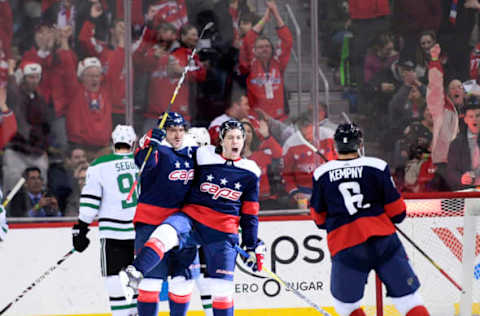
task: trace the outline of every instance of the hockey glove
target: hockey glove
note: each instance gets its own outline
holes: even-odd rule
[[[257,239],[257,244],[255,248],[246,248],[246,252],[250,255],[247,259],[243,258],[244,261],[247,266],[255,272],[260,271],[262,271],[264,261],[266,253],[266,246],[264,242],[260,239]]]
[[[79,220],[78,224],[73,225],[72,234],[73,246],[75,250],[79,252],[83,252],[88,246],[90,242],[90,241],[86,236],[89,230],[88,225],[88,224],[80,220]]]
[[[154,148],[152,149],[157,149],[157,147],[161,144],[162,140],[166,137],[166,131],[163,129],[154,128],[146,133],[140,140],[139,142],[139,146],[141,150],[148,148],[149,146],[153,146]]]

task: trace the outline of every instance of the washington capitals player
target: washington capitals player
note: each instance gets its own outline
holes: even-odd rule
[[[217,148],[210,146],[200,147],[197,152],[194,185],[185,205],[181,210],[168,218],[154,231],[146,245],[137,256],[133,264],[119,274],[126,288],[135,289],[139,281],[143,283],[142,276],[148,274],[159,262],[163,262],[171,249],[177,246],[182,249],[191,245],[202,245],[205,253],[207,281],[213,297],[213,310],[215,316],[233,316],[233,277],[237,252],[234,246],[238,244],[238,228],[242,227],[242,240],[250,254],[250,264],[254,271],[261,270],[263,253],[256,256],[259,208],[258,198],[260,170],[254,162],[240,157],[246,135],[241,123],[235,120],[223,122],[220,131],[220,144]]]
[[[394,223],[399,223],[406,217],[406,205],[395,187],[386,162],[376,158],[359,156],[359,152],[362,148],[362,131],[354,124],[341,124],[336,130],[334,137],[338,153],[338,160],[330,161],[316,169],[313,176],[313,194],[311,198],[311,213],[318,227],[327,230],[328,246],[332,257],[331,290],[336,311],[342,316],[366,316],[360,305],[369,271],[374,270],[386,286],[388,295],[402,315],[413,316],[425,316],[429,315],[418,293],[419,282],[409,262],[404,249],[396,233]]]
[[[135,193],[130,201],[125,200],[138,170],[133,159],[133,147],[137,137],[132,127],[127,125],[117,125],[112,134],[112,138],[114,146],[114,153],[97,158],[87,169],[86,183],[81,192],[78,224],[74,225],[72,232],[73,236],[73,245],[76,251],[82,252],[89,246],[89,240],[86,236],[89,230],[88,226],[98,214],[99,220],[99,232],[101,248],[101,270],[109,296],[112,314],[116,316],[136,314],[136,304],[127,303],[117,276],[121,268],[133,262],[134,256],[134,241],[135,235],[133,223],[133,219],[137,202],[137,197]]]
[[[189,138],[185,138],[187,122],[182,115],[176,112],[169,112],[163,129],[153,128],[139,142],[140,149],[135,156],[135,161],[138,166],[142,164],[148,151],[148,147],[152,145],[153,149],[141,177],[141,192],[134,220],[136,233],[135,246],[136,254],[144,247],[156,247],[149,238],[152,233],[164,220],[177,211],[183,206],[186,195],[190,190],[194,174],[194,155],[197,148],[195,142]],[[169,283],[169,297],[170,315],[185,315],[187,310],[194,284],[193,280],[199,273],[198,265],[197,248],[194,244],[180,249],[176,249],[169,253],[162,262],[153,269],[144,274],[144,278],[138,286],[138,309],[139,315],[157,315],[159,296],[163,282],[169,275],[173,278]]]

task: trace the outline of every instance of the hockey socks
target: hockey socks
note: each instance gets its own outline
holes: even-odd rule
[[[170,316],[185,316],[187,313],[190,301],[191,295],[192,294],[185,295],[183,296],[174,294],[170,292],[169,295],[168,293],[169,298]]]
[[[202,306],[206,316],[213,316],[212,303],[212,296],[210,295],[201,295],[201,300]]]
[[[137,270],[141,272],[144,275],[149,272],[161,261],[163,257],[165,252],[165,248],[162,242],[155,238],[150,238],[145,244],[145,246],[141,250],[134,260],[133,264]]]
[[[137,302],[138,315],[141,316],[156,316],[158,313],[159,291],[146,291],[139,289],[138,301]]]
[[[213,307],[213,315],[216,316],[234,316],[233,299],[230,297],[215,297],[214,296],[212,305]]]

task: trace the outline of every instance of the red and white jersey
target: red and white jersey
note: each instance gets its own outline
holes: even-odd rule
[[[188,23],[188,19],[187,8],[184,0],[169,0],[165,1],[160,1],[160,3],[151,6],[157,11],[154,17],[154,25],[157,25],[163,22],[167,22],[172,24],[178,29],[185,24]]]
[[[277,33],[281,41],[281,46],[279,52],[269,61],[267,69],[259,60],[254,57],[250,47],[253,47],[258,34],[252,31],[245,35],[244,48],[240,50],[240,71],[245,74],[248,74],[247,81],[247,95],[252,109],[259,108],[263,110],[269,115],[276,119],[285,119],[286,115],[284,107],[284,80],[283,75],[289,61],[293,42],[291,33],[287,26],[277,29]]]
[[[304,193],[311,193],[312,183],[311,177],[314,170],[319,166],[318,163],[322,164],[326,162],[321,158],[308,146],[304,143],[303,138],[300,134],[300,131],[298,131],[288,138],[283,147],[283,154],[284,168],[283,175],[285,182],[286,191],[292,193],[298,190]],[[333,135],[330,129],[320,127],[320,144],[318,148],[319,152],[323,154],[329,161],[337,158],[337,154],[335,150]]]
[[[17,122],[14,114],[13,111],[9,110],[9,111],[0,113],[0,149],[4,148],[6,144],[10,141],[17,131]]]

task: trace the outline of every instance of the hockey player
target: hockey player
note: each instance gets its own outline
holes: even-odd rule
[[[138,166],[142,164],[150,146],[154,147],[148,159],[141,177],[141,192],[134,220],[136,233],[135,248],[137,254],[144,247],[158,247],[149,239],[152,233],[167,217],[176,212],[183,206],[186,195],[190,190],[194,174],[194,155],[197,148],[195,142],[189,138],[185,138],[187,122],[182,115],[176,112],[169,112],[163,129],[153,128],[140,141],[140,147],[135,156],[135,161]],[[163,262],[147,273],[138,288],[138,309],[139,315],[157,315],[159,296],[163,281],[169,276],[173,276],[169,283],[169,297],[170,315],[185,315],[189,305],[190,297],[194,284],[193,280],[199,273],[197,258],[197,248],[194,244],[179,250],[172,251]],[[159,116],[159,122],[164,115]]]
[[[89,230],[88,226],[98,214],[99,220],[99,233],[101,249],[101,270],[109,296],[111,309],[114,316],[121,315],[132,315],[136,313],[136,304],[127,304],[118,280],[118,274],[121,268],[133,262],[134,254],[134,241],[135,235],[133,223],[133,219],[137,202],[137,197],[135,193],[130,201],[125,200],[138,171],[133,158],[133,150],[136,137],[133,127],[126,125],[117,125],[112,134],[114,153],[100,157],[93,161],[87,170],[86,183],[81,192],[78,224],[74,225],[72,232],[73,238],[73,245],[76,251],[83,252],[88,246],[90,241],[86,235]]]
[[[198,149],[197,153],[194,185],[181,212],[177,212],[164,221],[153,233],[132,264],[119,274],[123,284],[131,293],[142,282],[143,276],[149,273],[159,262],[163,262],[174,247],[185,248],[192,244],[202,246],[205,253],[207,281],[213,297],[213,315],[218,316],[233,316],[233,277],[237,252],[234,247],[238,244],[238,234],[239,224],[242,229],[242,241],[250,254],[249,263],[253,271],[262,270],[263,253],[256,256],[259,206],[258,199],[260,169],[254,162],[241,157],[245,136],[245,132],[241,123],[235,120],[223,122],[220,131],[220,145],[216,148],[212,146],[205,146]]]
[[[374,269],[386,286],[388,295],[402,315],[411,316],[425,316],[429,315],[418,293],[419,282],[409,262],[405,251],[396,233],[394,223],[399,223],[406,217],[406,205],[394,185],[387,163],[381,159],[360,156],[359,152],[363,147],[361,130],[354,124],[340,124],[336,130],[334,137],[338,153],[338,160],[330,161],[316,169],[313,175],[313,194],[311,200],[311,213],[317,226],[321,229],[326,229],[328,245],[332,260],[331,283],[331,293],[334,298],[335,310],[342,316],[366,316],[360,305],[369,272]]]

